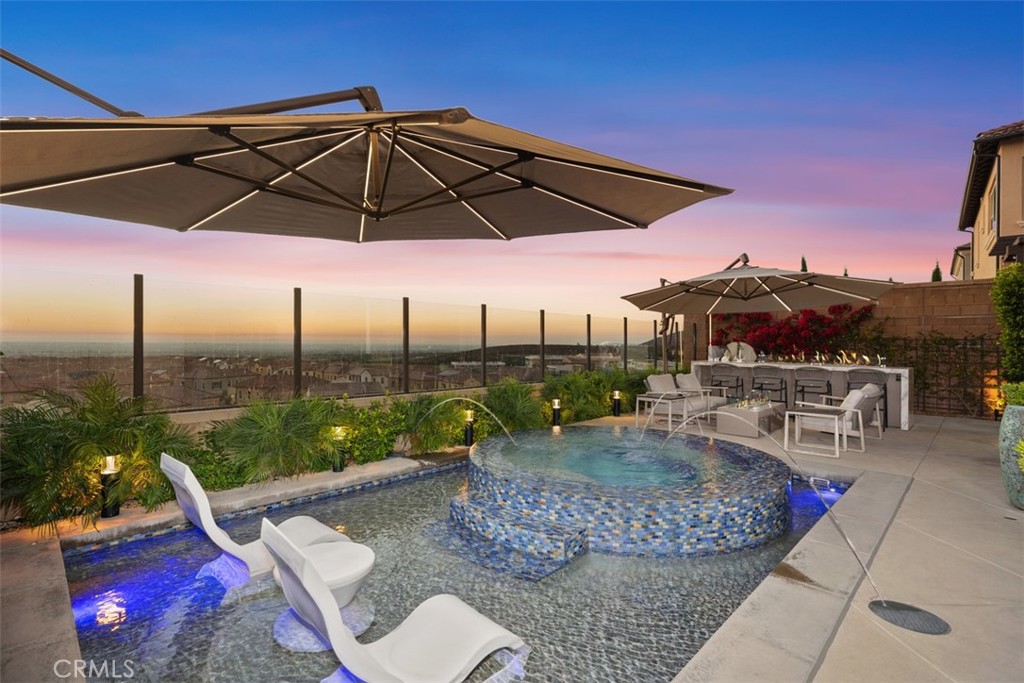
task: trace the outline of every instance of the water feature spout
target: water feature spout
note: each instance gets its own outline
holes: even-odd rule
[[[430,408],[425,415],[419,419],[413,429],[414,430],[420,426],[432,413],[443,405],[455,401],[465,401],[474,404],[489,414],[502,429],[511,441],[516,444],[515,438],[494,412],[490,410],[487,406],[480,402],[467,397],[451,397],[442,400]],[[467,417],[467,423],[471,423]],[[470,430],[469,434],[473,433]],[[472,445],[468,443],[465,445]]]

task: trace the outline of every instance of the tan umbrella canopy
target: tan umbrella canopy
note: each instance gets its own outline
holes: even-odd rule
[[[376,91],[369,87],[193,115],[153,118],[126,113],[28,64],[30,70],[120,115],[113,119],[0,119],[0,199],[3,203],[80,214],[186,231],[213,230],[324,238],[358,242],[430,239],[509,239],[548,234],[646,227],[652,222],[702,200],[727,194],[732,190],[665,173],[477,119],[463,108],[400,112],[382,112]],[[277,112],[359,98],[368,112],[342,114],[281,114]]]
[[[747,254],[743,254],[725,270],[677,282],[662,280],[662,286],[621,297],[643,310],[655,311],[671,315],[700,315],[803,310],[845,303],[862,305],[877,301],[878,297],[898,284],[894,282],[749,266]]]

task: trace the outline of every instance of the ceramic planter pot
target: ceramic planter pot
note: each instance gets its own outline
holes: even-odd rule
[[[1018,508],[1024,509],[1024,473],[1020,468],[1016,446],[1024,437],[1024,406],[1018,405],[1008,405],[1005,410],[1000,423],[999,446],[1000,464],[1004,482],[1010,502]]]

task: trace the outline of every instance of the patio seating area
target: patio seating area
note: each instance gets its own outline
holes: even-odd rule
[[[998,422],[916,415],[911,430],[888,430],[881,441],[871,440],[865,452],[844,452],[841,460],[795,455],[798,466],[810,476],[858,481],[836,506],[835,513],[869,567],[883,597],[928,609],[952,625],[949,635],[925,635],[895,627],[871,614],[867,602],[877,597],[830,520],[824,517],[677,675],[674,681],[801,680],[829,681],[1014,680],[1019,676],[1024,648],[1024,575],[1020,569],[1024,540],[1024,512],[1009,505],[998,471]],[[55,661],[80,659],[60,545],[85,545],[187,522],[173,502],[148,515],[133,507],[87,531],[65,524],[57,537],[42,538],[27,529],[0,534],[0,571],[4,576],[0,606],[7,614],[33,613],[33,620],[4,620],[1,678],[25,682],[53,680]],[[324,490],[418,471],[425,464],[400,457],[368,465],[278,482],[259,488],[214,493],[209,496],[215,515]],[[769,440],[728,437],[781,456]],[[600,423],[632,425],[633,416],[601,418]]]

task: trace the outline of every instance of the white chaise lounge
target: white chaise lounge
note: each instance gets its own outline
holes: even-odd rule
[[[263,519],[261,537],[278,564],[285,596],[298,617],[330,644],[342,666],[321,683],[364,681],[371,683],[455,683],[463,680],[487,657],[494,652],[505,666],[488,680],[510,680],[510,676],[523,677],[529,649],[519,637],[480,613],[454,595],[440,594],[425,600],[395,629],[373,643],[362,645],[345,625],[320,572],[309,557],[309,548],[299,548],[269,520]]]
[[[198,576],[214,576],[230,591],[266,577],[274,572],[275,566],[272,556],[260,539],[244,544],[236,543],[215,521],[207,495],[188,465],[163,452],[160,466],[172,484],[178,503],[187,519],[202,530],[223,551],[221,556],[201,569]],[[373,567],[375,557],[372,549],[362,544],[352,543],[347,536],[309,516],[296,516],[283,521],[278,528],[297,546],[307,548],[311,557],[321,566],[321,571],[339,607],[349,604]]]

